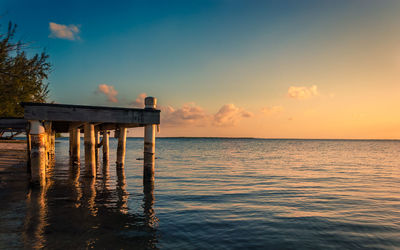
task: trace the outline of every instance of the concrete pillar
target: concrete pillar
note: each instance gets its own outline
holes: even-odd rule
[[[88,177],[96,177],[96,171],[95,150],[95,142],[94,125],[89,123],[85,123],[84,126],[84,134],[85,154],[85,176]]]
[[[103,154],[103,167],[107,165],[108,167],[109,161],[109,134],[107,130],[103,130],[102,148]]]
[[[72,138],[71,155],[71,161],[72,165],[76,166],[80,164],[80,130],[79,128],[75,128],[71,130],[70,137],[72,133]]]
[[[31,152],[30,156],[31,162],[31,182],[34,184],[38,184],[44,187],[46,183],[46,144],[45,129],[42,123],[38,120],[30,121],[31,148]]]
[[[155,164],[155,135],[156,125],[152,124],[153,125],[146,125],[144,129],[144,166],[143,179],[144,183],[149,182],[154,182]],[[157,99],[153,97],[146,97],[145,100],[145,109],[156,109]]]
[[[126,150],[126,138],[127,128],[123,128],[123,127],[119,129],[118,145],[117,150],[117,159],[116,163],[117,167],[122,167],[124,166]]]

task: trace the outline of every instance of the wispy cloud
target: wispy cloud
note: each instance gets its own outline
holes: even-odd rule
[[[80,39],[79,35],[80,31],[79,26],[71,24],[69,25],[58,24],[50,21],[49,25],[50,33],[49,37],[53,38],[57,38],[71,40],[78,40]]]
[[[129,103],[130,106],[138,108],[144,108],[145,105],[144,100],[146,96],[147,98],[147,94],[146,93],[142,93],[138,95],[137,99]]]
[[[261,112],[266,115],[274,115],[282,113],[284,111],[284,107],[282,106],[272,106],[268,107],[265,107],[261,109]]]
[[[174,108],[170,106],[163,106],[159,107],[161,110],[161,118],[163,126],[200,126],[198,127],[211,126],[228,127],[235,126],[241,119],[251,117],[254,115],[252,113],[245,110],[243,108],[237,107],[233,104],[226,104],[221,107],[217,113],[213,114],[208,113],[201,107],[192,102],[184,104],[181,108]]]
[[[310,87],[302,86],[293,86],[289,87],[288,92],[288,96],[291,98],[301,100],[309,99],[310,98],[318,95],[317,87],[318,86],[314,85]]]
[[[243,108],[237,107],[233,104],[224,104],[214,116],[213,119],[213,124],[217,126],[235,126],[240,119],[244,118],[248,118],[254,115],[252,113],[245,110]]]
[[[106,95],[108,101],[110,102],[117,103],[118,101],[117,97],[118,93],[119,92],[114,89],[114,86],[109,85],[105,84],[99,84],[96,93],[102,93],[105,95]]]
[[[176,109],[170,106],[160,107],[162,119],[162,123],[168,126],[173,125],[186,125],[205,126],[208,122],[210,118],[206,113],[202,107],[198,106],[194,102],[185,104],[180,108]]]

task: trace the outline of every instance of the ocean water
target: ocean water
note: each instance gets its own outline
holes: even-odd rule
[[[12,247],[20,248],[79,249],[91,248],[106,249],[139,249],[148,248],[171,249],[355,249],[359,248],[382,249],[400,249],[400,141],[354,140],[296,140],[159,138],[156,143],[156,182],[154,187],[143,187],[142,178],[143,166],[142,157],[143,139],[128,138],[125,168],[117,170],[115,166],[116,139],[110,139],[110,166],[99,165],[97,180],[84,178],[83,150],[81,170],[68,166],[68,140],[60,139],[56,142],[57,164],[50,170],[49,185],[43,190],[26,187],[26,198],[15,208],[19,216],[14,216],[17,233],[13,235]],[[3,238],[3,246],[10,246],[8,240]]]

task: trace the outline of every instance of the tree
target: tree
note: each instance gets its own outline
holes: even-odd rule
[[[35,54],[30,58],[25,50],[29,48],[29,45],[20,41],[14,41],[17,26],[9,21],[7,32],[0,34],[0,117],[23,117],[23,108],[18,104],[22,102],[45,102],[49,94],[47,79],[52,66],[48,61],[49,56],[44,52],[39,54]]]

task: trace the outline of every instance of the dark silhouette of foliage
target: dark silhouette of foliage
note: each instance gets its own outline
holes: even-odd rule
[[[16,25],[9,22],[7,32],[0,32],[0,117],[23,117],[23,108],[18,104],[22,102],[45,102],[49,93],[47,80],[51,67],[48,61],[49,56],[44,52],[32,56],[28,56],[25,50],[29,48],[29,45],[20,41],[14,41],[16,29]]]

